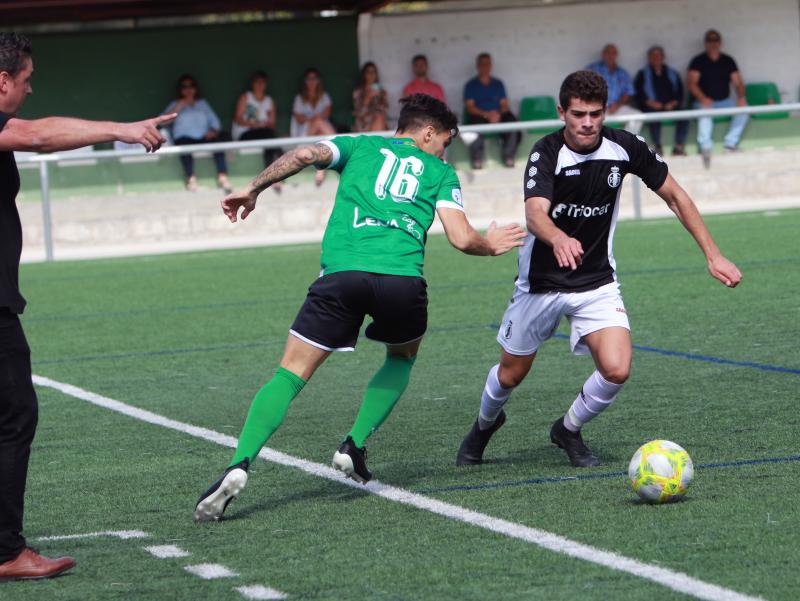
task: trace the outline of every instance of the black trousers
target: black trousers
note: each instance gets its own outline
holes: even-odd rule
[[[30,452],[38,418],[38,403],[31,376],[30,351],[18,316],[4,308],[0,308],[0,563],[16,558],[26,545],[22,532],[23,522],[24,496]]]
[[[241,135],[240,140],[267,139],[274,138],[277,136],[273,128],[255,128],[247,130]],[[284,152],[279,148],[267,148],[263,150],[263,159],[265,168],[275,161]]]
[[[687,138],[689,127],[689,122],[685,120],[680,120],[675,123],[674,144],[676,145],[683,146]],[[653,142],[656,145],[661,146],[661,122],[651,122],[648,124]],[[661,112],[647,107],[642,109],[643,112]],[[678,107],[674,110],[681,110],[681,107]]]
[[[502,141],[502,152],[504,160],[513,159],[516,153],[519,144],[521,140],[521,132],[516,131],[499,134]],[[484,136],[479,135],[477,139],[469,146],[471,162],[482,161],[484,156]],[[469,115],[469,124],[488,124],[488,120],[476,115]],[[518,120],[509,110],[501,114],[501,122],[514,122]]]
[[[181,137],[174,140],[174,145],[184,145],[223,142],[231,140],[229,136],[222,131],[219,136],[212,140],[207,140],[203,138],[197,139],[186,137]],[[179,156],[186,177],[188,178],[194,175],[194,162],[191,154],[183,154]],[[227,173],[227,166],[224,152],[215,152],[213,155],[217,173]]]

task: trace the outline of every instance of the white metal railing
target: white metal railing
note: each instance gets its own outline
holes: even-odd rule
[[[46,261],[53,261],[52,220],[49,193],[49,175],[48,164],[63,160],[102,159],[116,159],[134,156],[143,157],[143,149],[133,150],[104,150],[100,151],[38,154],[21,156],[16,161],[21,164],[31,163],[39,165],[44,239]],[[799,103],[793,103],[726,108],[653,112],[606,117],[605,124],[620,124],[634,121],[649,122],[696,119],[702,117],[716,117],[743,114],[764,114],[780,112],[800,112]],[[197,152],[211,152],[250,149],[261,149],[290,147],[317,142],[330,136],[307,136],[228,142],[208,143],[162,147],[157,155],[179,155]],[[523,121],[476,125],[465,125],[458,127],[461,133],[485,134],[561,127],[564,123],[558,119],[532,121]],[[634,186],[635,216],[640,214],[639,190]],[[371,133],[387,137],[392,136],[395,132],[389,130]]]

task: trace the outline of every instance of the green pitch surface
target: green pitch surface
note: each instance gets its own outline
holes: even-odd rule
[[[195,500],[226,466],[232,451],[217,443],[103,408],[51,388],[39,387],[40,421],[29,476],[26,531],[31,543],[48,555],[71,554],[79,561],[74,572],[51,581],[0,584],[0,598],[15,601],[69,599],[181,600],[271,598],[279,591],[289,599],[462,600],[672,600],[692,598],[669,585],[689,577],[720,588],[692,588],[709,599],[759,598],[790,601],[797,598],[800,519],[798,424],[798,251],[799,211],[709,217],[708,222],[722,249],[743,268],[744,283],[732,291],[707,276],[703,258],[676,220],[620,223],[614,247],[636,346],[633,374],[614,407],[584,429],[585,440],[604,458],[603,468],[575,470],[548,440],[549,425],[568,408],[592,368],[590,359],[571,356],[561,336],[544,345],[530,375],[507,405],[509,420],[489,446],[485,466],[454,468],[455,451],[474,419],[487,371],[499,357],[494,335],[512,288],[516,257],[477,258],[460,255],[439,236],[430,240],[426,273],[430,296],[430,327],[405,396],[369,445],[369,464],[379,481],[409,492],[412,501],[442,501],[455,512],[449,518],[294,468],[259,460],[251,471],[250,484],[219,524],[192,523]],[[23,320],[31,343],[35,373],[180,422],[236,437],[251,398],[277,365],[289,326],[318,270],[316,245],[24,266],[21,280],[30,304]],[[296,399],[270,448],[325,466],[355,417],[364,386],[382,361],[383,347],[362,339],[356,352],[332,356]],[[657,437],[672,440],[688,449],[698,469],[685,501],[667,506],[641,505],[622,474],[639,445]],[[510,534],[535,532],[535,528],[582,544],[589,557],[615,552],[606,565],[571,557]],[[618,570],[625,557],[664,571],[666,584]],[[185,567],[216,563],[237,575],[204,580]],[[110,536],[36,541],[40,537],[136,530],[145,538]],[[143,548],[171,546],[188,556],[160,558]],[[506,534],[491,531],[489,516],[508,522]],[[457,520],[476,515],[480,526]]]

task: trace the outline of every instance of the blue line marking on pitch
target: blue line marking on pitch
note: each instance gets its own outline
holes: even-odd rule
[[[513,481],[472,485],[459,485],[437,488],[418,490],[414,491],[419,494],[433,494],[449,492],[499,489],[508,487],[538,485],[571,481],[581,481],[614,478],[627,476],[627,472],[623,471],[584,474],[573,476],[558,476],[544,477]],[[758,465],[794,462],[800,461],[800,455],[793,456],[742,460],[695,465],[695,469],[719,469]]]
[[[705,362],[742,367],[748,367],[761,370],[800,375],[800,369],[791,368],[747,361],[740,361],[678,351],[674,351],[647,346],[634,344],[632,348],[642,351],[683,358],[691,360]],[[568,340],[569,336],[563,334],[557,333],[555,337]]]
[[[203,353],[252,348],[266,347],[283,343],[285,338],[278,340],[269,340],[247,343],[236,343],[207,347],[168,349],[117,354],[95,355],[48,359],[34,359],[34,365],[45,365],[92,361],[121,360],[139,357],[144,357],[178,355],[190,353]],[[800,375],[800,369],[741,361],[732,360],[677,351],[673,351],[640,345],[633,345],[634,349],[692,360],[741,367],[748,367],[768,371]],[[486,329],[497,330],[500,324],[489,324],[474,326],[446,326],[432,327],[427,330],[429,334]],[[555,337],[561,339],[569,339],[568,335],[557,333]],[[363,334],[359,339],[364,339]]]

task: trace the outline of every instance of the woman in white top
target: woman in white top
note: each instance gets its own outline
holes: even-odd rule
[[[300,91],[294,99],[290,133],[292,137],[323,135],[327,136],[336,134],[335,129],[329,120],[332,108],[330,97],[324,90],[319,71],[313,68],[309,68],[304,72],[303,81]],[[315,176],[315,182],[319,186],[324,179],[326,170],[318,170]]]
[[[268,76],[262,71],[257,71],[252,75],[247,91],[241,94],[237,102],[232,128],[232,136],[234,140],[247,140],[276,138],[276,132],[275,128],[277,115],[275,105],[271,97],[267,94]],[[277,159],[284,152],[279,148],[266,148],[263,152],[263,159],[265,168]],[[281,184],[271,186],[276,192],[280,192]]]

